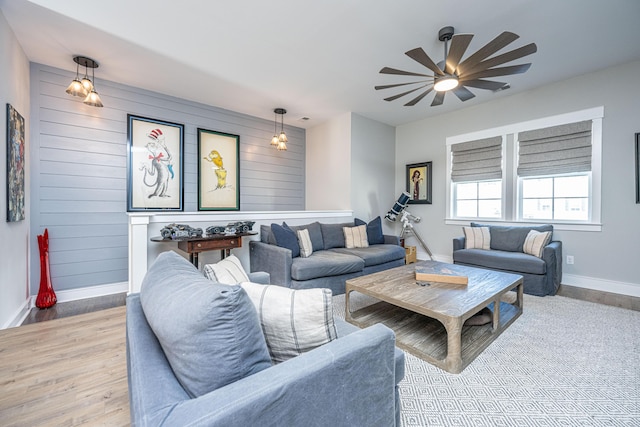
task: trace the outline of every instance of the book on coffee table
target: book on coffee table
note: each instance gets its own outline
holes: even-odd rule
[[[432,266],[428,267],[420,266],[415,267],[416,280],[427,282],[436,282],[453,284],[464,285],[468,285],[468,277],[457,272],[445,265],[440,266]]]

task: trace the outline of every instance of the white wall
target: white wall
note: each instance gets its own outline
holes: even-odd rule
[[[29,226],[30,212],[29,172],[30,158],[29,152],[30,144],[29,124],[30,120],[29,82],[29,62],[2,13],[0,11],[0,77],[0,104],[2,108],[2,116],[0,120],[0,138],[3,147],[0,151],[0,164],[2,168],[0,175],[0,198],[2,202],[2,220],[0,220],[0,234],[3,243],[0,247],[0,328],[15,326],[13,320],[21,317],[21,313],[26,313],[28,293],[28,250],[30,242]],[[24,117],[26,134],[25,147],[25,221],[6,223],[6,147],[6,103],[10,104]],[[37,246],[37,241],[30,244]]]
[[[351,205],[355,217],[368,221],[379,215],[383,217],[393,204],[399,194],[395,194],[394,178],[395,168],[395,128],[352,113],[351,120]],[[393,225],[388,222],[382,226],[389,227],[390,234],[397,234],[400,230],[395,230]]]
[[[562,240],[564,255],[574,255],[575,265],[563,265],[564,273],[563,283],[640,297],[640,283],[637,242],[640,238],[640,204],[635,203],[634,134],[640,131],[640,85],[636,82],[640,72],[640,62],[634,62],[577,77],[509,97],[506,93],[496,100],[398,127],[396,145],[396,191],[404,189],[404,165],[416,161],[433,161],[433,204],[412,207],[412,213],[422,216],[423,221],[416,226],[435,255],[442,257],[451,257],[453,237],[461,235],[461,227],[444,225],[446,202],[445,186],[446,178],[445,137],[525,121],[604,105],[602,168],[602,232],[554,231],[554,238]],[[459,102],[454,96],[444,102]]]
[[[306,139],[306,210],[338,210],[351,209],[351,191],[350,187],[351,179],[351,113],[346,113],[336,118],[307,130]]]

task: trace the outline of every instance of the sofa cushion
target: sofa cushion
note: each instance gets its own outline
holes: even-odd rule
[[[246,293],[241,287],[214,283],[207,279],[188,261],[173,251],[168,251],[160,254],[145,275],[141,287],[140,298],[145,317],[157,338],[176,377],[190,397],[197,397],[270,367],[271,362],[266,344],[255,308]]]
[[[479,249],[465,249],[452,252],[453,256],[454,262],[492,269],[511,271],[521,273],[537,274],[541,275],[546,273],[546,264],[542,259],[520,252],[515,252],[492,250],[488,251]]]
[[[328,224],[321,223],[320,226],[321,226],[322,234],[324,245],[325,250],[338,247],[345,247],[345,241],[343,229],[345,227],[354,227],[354,223]]]
[[[367,267],[382,264],[400,259],[404,259],[406,254],[405,250],[402,246],[387,244],[380,245],[373,245],[366,248],[355,248],[351,249],[343,248],[334,248],[329,251],[356,256],[364,260],[364,266]]]
[[[300,249],[300,256],[304,258],[309,257],[313,252],[312,242],[310,238],[308,229],[303,229],[301,230],[296,230],[298,240]]]
[[[332,294],[330,290],[320,288],[304,290],[294,290],[275,285],[263,285],[247,282],[241,284],[251,299],[258,313],[264,334],[273,362],[279,363],[327,343],[337,338],[336,328],[333,320]]]
[[[540,232],[553,231],[553,225],[529,226],[500,226],[486,225],[475,223],[471,223],[471,227],[489,227],[491,238],[491,249],[515,252],[523,252],[523,247],[526,237],[530,230],[535,230]]]
[[[380,244],[384,244],[384,237],[380,215],[376,217],[368,223],[366,223],[362,220],[358,218],[355,218],[354,223],[356,226],[363,225],[367,225],[367,233],[368,241],[369,245]]]
[[[313,251],[318,251],[324,249],[324,245],[321,227],[319,222],[315,222],[309,224],[293,226],[288,226],[295,231],[304,229],[308,230],[312,245]],[[283,226],[287,223],[283,222]]]
[[[203,272],[205,277],[212,281],[224,284],[237,284],[242,282],[249,281],[249,278],[241,264],[239,259],[234,255],[229,255],[229,256],[215,264],[206,264],[203,268]]]
[[[272,244],[273,245],[277,245],[275,239],[271,230],[271,226],[269,225],[261,225],[260,228],[260,241],[264,243]]]
[[[296,236],[295,232],[284,223],[282,226],[274,223],[275,224],[271,224],[271,230],[274,236],[277,246],[285,248],[290,249],[292,253],[292,257],[295,258],[300,256],[300,249],[297,236]]]
[[[299,281],[308,280],[323,277],[334,276],[362,271],[365,263],[363,259],[353,255],[338,253],[331,251],[319,251],[313,253],[310,257],[306,258],[299,257],[292,260],[291,273],[291,279]]]
[[[535,230],[530,230],[525,240],[523,247],[523,252],[527,254],[533,255],[539,258],[542,258],[543,251],[545,246],[550,242],[551,236],[551,232],[539,232]]]
[[[463,227],[463,232],[465,236],[465,249],[478,249],[489,250],[490,248],[491,236],[488,227]]]
[[[366,225],[359,225],[361,226],[347,227],[343,227],[343,231],[345,239],[345,248],[365,248],[369,246],[368,240],[367,236]]]

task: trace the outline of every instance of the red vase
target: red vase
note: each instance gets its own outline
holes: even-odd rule
[[[45,229],[44,235],[39,235],[37,236],[40,255],[40,259],[41,275],[39,291],[36,300],[36,307],[41,308],[48,308],[56,304],[57,298],[52,286],[50,275],[49,258],[49,249],[48,230]]]

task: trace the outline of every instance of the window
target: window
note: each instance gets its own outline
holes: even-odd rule
[[[447,168],[450,178],[447,183],[448,206],[446,224],[465,224],[471,219],[480,219],[491,222],[522,223],[552,223],[559,229],[600,231],[600,165],[602,145],[601,134],[603,107],[590,109],[447,138]]]

